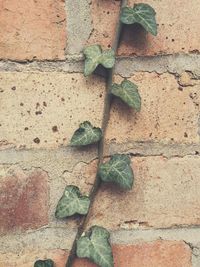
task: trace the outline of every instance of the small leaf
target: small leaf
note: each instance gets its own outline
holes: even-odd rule
[[[93,127],[90,122],[86,121],[82,123],[81,123],[78,130],[77,129],[72,137],[71,142],[70,141],[71,146],[83,146],[95,143],[99,141],[102,137],[102,132],[100,128]]]
[[[77,249],[76,253],[79,258],[87,258],[101,267],[114,267],[112,251],[111,246],[109,241],[110,235],[108,231],[105,228],[97,226],[92,226],[89,231],[77,241]]]
[[[115,54],[113,49],[109,49],[111,50],[107,50],[103,51],[101,58],[101,62],[100,63],[106,68],[112,68],[114,66],[115,60]]]
[[[120,18],[121,22],[125,24],[131,24],[138,23],[143,26],[146,31],[156,36],[157,34],[157,26],[155,17],[156,13],[155,11],[150,5],[146,4],[135,4],[133,8],[129,7],[124,7],[122,10],[122,12]]]
[[[57,205],[56,212],[55,214],[56,218],[63,218],[71,216],[75,214],[79,214],[83,215],[87,214],[89,208],[90,202],[90,201],[89,197],[85,196],[82,196],[78,187],[71,185],[70,185],[66,187],[63,195],[59,201]]]
[[[99,174],[101,178],[104,182],[113,182],[118,184],[118,185],[124,189],[131,189],[133,185],[133,181],[134,177],[132,169],[130,166],[130,160],[129,156],[122,154],[116,154],[111,157],[110,161],[101,165],[99,169]]]
[[[34,267],[54,267],[54,262],[50,259],[46,259],[48,260],[39,260],[35,262]]]
[[[115,83],[112,85],[112,89],[111,90],[112,94],[120,98],[131,107],[135,109],[136,111],[140,111],[141,107],[141,98],[138,91],[138,87],[133,83],[132,82],[125,79],[120,85]]]
[[[99,64],[103,65],[106,68],[111,68],[114,66],[115,60],[115,54],[113,49],[102,51],[102,49],[100,45],[92,45],[87,47],[83,50],[83,54],[84,53],[86,59],[85,60],[84,75],[87,76],[91,74],[96,68]]]

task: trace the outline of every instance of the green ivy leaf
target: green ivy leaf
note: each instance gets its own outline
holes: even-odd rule
[[[46,259],[48,260],[39,260],[35,262],[34,267],[54,267],[54,262],[50,259]]]
[[[95,143],[99,141],[102,137],[102,132],[100,128],[93,127],[89,121],[85,121],[79,125],[79,129],[75,131],[75,132],[72,137],[71,142],[70,141],[71,146],[83,146]]]
[[[99,64],[103,65],[106,68],[111,68],[114,66],[115,60],[115,54],[113,49],[102,51],[102,49],[100,45],[92,45],[87,47],[83,50],[83,54],[84,53],[86,59],[85,60],[84,75],[87,76],[91,74],[96,68]]]
[[[125,79],[120,85],[115,83],[112,86],[111,90],[112,94],[120,98],[127,104],[131,107],[135,109],[136,111],[140,111],[141,107],[141,98],[138,91],[138,87],[133,83],[132,82]]]
[[[63,195],[59,201],[57,205],[56,212],[55,214],[56,218],[63,218],[71,216],[75,214],[79,214],[83,215],[87,214],[89,208],[90,202],[90,201],[89,197],[85,196],[82,196],[78,187],[71,185],[70,185],[66,187],[64,192]]]
[[[156,13],[155,11],[150,5],[140,3],[142,4],[135,4],[133,8],[129,7],[124,7],[122,10],[122,12],[120,18],[121,22],[125,24],[131,24],[138,23],[143,26],[146,31],[149,32],[155,36],[157,35],[157,26],[155,17]]]
[[[132,169],[130,165],[130,160],[129,156],[122,154],[117,154],[112,156],[109,162],[102,164],[101,165],[99,169],[99,174],[101,178],[104,182],[114,182],[124,189],[131,189],[133,185],[133,181],[134,177]]]
[[[92,226],[89,231],[82,236],[77,242],[77,249],[76,253],[79,258],[88,258],[88,259],[102,267],[114,267],[112,251],[111,246],[109,241],[110,235],[108,231],[105,228],[97,226]]]

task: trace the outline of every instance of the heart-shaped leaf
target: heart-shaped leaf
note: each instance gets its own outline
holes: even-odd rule
[[[125,79],[120,85],[115,83],[112,86],[111,90],[112,94],[120,98],[131,107],[135,109],[136,111],[140,111],[141,107],[141,98],[138,91],[138,87],[133,83],[132,82]]]
[[[35,262],[34,267],[54,267],[54,262],[50,259],[46,259],[48,260],[39,260]]]
[[[79,129],[75,131],[75,132],[72,137],[71,142],[70,141],[71,146],[83,146],[95,143],[99,141],[102,137],[102,132],[100,128],[93,127],[90,122],[86,121],[79,125]]]
[[[79,214],[83,215],[87,214],[89,208],[90,202],[90,201],[89,197],[85,196],[82,196],[78,187],[71,185],[70,185],[66,187],[64,192],[63,195],[59,201],[57,205],[56,212],[55,214],[56,218],[63,218],[71,216],[75,214]]]
[[[97,226],[92,226],[89,231],[82,236],[77,242],[77,249],[76,253],[79,258],[87,258],[101,267],[112,267],[114,266],[111,246],[109,241],[110,235],[108,231],[105,228]]]
[[[113,49],[102,51],[102,49],[100,45],[93,45],[86,47],[83,51],[83,52],[85,56],[85,60],[84,75],[87,76],[91,74],[96,68],[99,64],[103,65],[106,68],[111,68],[114,66],[115,60],[115,54]]]
[[[121,187],[124,189],[131,189],[133,185],[133,181],[134,177],[132,169],[130,165],[130,160],[129,156],[122,154],[116,154],[111,157],[110,161],[101,165],[99,169],[99,175],[104,182],[112,182],[116,183]]]
[[[156,36],[157,34],[157,26],[155,17],[156,13],[155,11],[150,5],[140,3],[142,4],[135,4],[133,8],[129,7],[124,7],[122,10],[122,12],[120,18],[121,22],[125,24],[131,24],[138,23],[143,26],[146,31]]]

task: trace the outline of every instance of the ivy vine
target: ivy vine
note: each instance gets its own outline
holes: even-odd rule
[[[150,5],[141,3],[136,4],[132,7],[127,7],[127,0],[121,0],[120,11],[120,15],[115,34],[115,39],[113,43],[112,49],[103,50],[100,45],[92,45],[87,47],[82,51],[85,57],[84,74],[86,76],[91,75],[100,64],[106,70],[106,93],[104,103],[103,120],[101,129],[95,127],[88,121],[83,122],[75,132],[71,139],[70,146],[86,146],[94,143],[98,143],[98,163],[96,177],[92,188],[88,196],[83,196],[78,187],[72,185],[68,185],[57,205],[55,214],[56,218],[65,218],[77,214],[81,215],[82,217],[79,227],[68,258],[65,267],[71,267],[76,257],[83,258],[87,258],[94,263],[101,267],[114,267],[114,264],[109,232],[105,228],[98,226],[92,226],[89,230],[85,232],[90,216],[90,212],[96,195],[102,182],[110,182],[115,183],[124,190],[131,190],[134,180],[134,175],[130,164],[131,162],[128,155],[120,154],[112,155],[110,160],[104,164],[104,153],[105,135],[108,123],[112,99],[116,96],[129,106],[139,112],[141,108],[141,98],[139,94],[137,85],[126,79],[119,84],[113,83],[114,70],[115,64],[115,57],[119,45],[122,28],[122,25],[135,24],[140,24],[145,30],[153,35],[157,35],[157,26],[155,17],[156,13]],[[53,261],[49,259],[47,260],[40,260],[35,262],[34,267],[54,267]]]

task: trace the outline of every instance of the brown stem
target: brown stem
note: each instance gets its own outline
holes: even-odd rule
[[[99,141],[98,152],[98,161],[97,172],[95,180],[92,188],[89,195],[90,199],[90,205],[88,213],[84,216],[82,218],[74,241],[67,261],[65,266],[68,267],[72,267],[73,262],[76,257],[76,245],[77,241],[85,230],[89,220],[94,200],[100,186],[101,182],[98,172],[99,166],[102,164],[104,155],[105,137],[106,132],[108,124],[110,113],[111,102],[112,100],[111,87],[113,82],[113,78],[115,66],[111,69],[107,69],[106,86],[106,93],[104,101],[104,108],[103,113],[102,128],[103,136],[100,142]],[[117,50],[119,45],[122,25],[119,18],[118,24],[116,28],[115,37],[112,48],[115,52],[115,54],[117,54]],[[120,9],[120,14],[122,8],[127,5],[127,0],[121,0]]]

